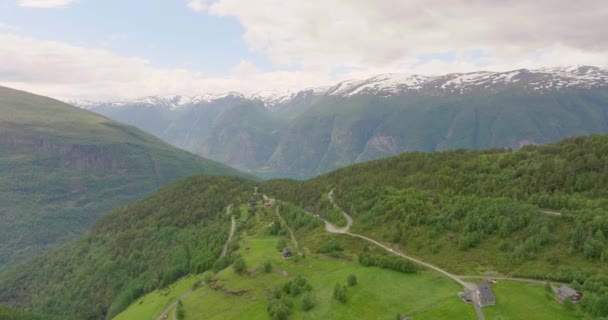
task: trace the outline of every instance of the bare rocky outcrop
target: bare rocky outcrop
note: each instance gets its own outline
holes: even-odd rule
[[[0,145],[5,150],[9,151],[14,154],[29,154],[34,153],[40,155],[35,161],[50,161],[56,164],[59,168],[82,169],[92,170],[98,172],[109,172],[118,173],[125,172],[127,168],[125,163],[116,159],[113,154],[112,150],[113,146],[85,145],[62,143],[43,137],[37,138],[30,138],[11,136],[4,136],[0,138]]]

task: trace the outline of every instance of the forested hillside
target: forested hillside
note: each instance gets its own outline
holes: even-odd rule
[[[72,316],[82,319],[99,319],[110,318],[124,309],[136,298],[157,288],[166,286],[187,273],[199,273],[211,268],[218,258],[229,231],[230,217],[225,213],[228,205],[241,201],[244,193],[253,190],[253,182],[235,178],[203,176],[187,179],[165,188],[150,197],[114,211],[101,218],[86,235],[30,262],[0,275],[0,303],[22,307],[49,314]]]
[[[591,136],[568,139],[558,143],[539,147],[529,146],[515,152],[498,149],[485,151],[458,150],[428,154],[424,153],[408,153],[385,159],[350,166],[308,181],[274,180],[263,183],[261,190],[278,198],[298,203],[303,207],[320,212],[327,212],[330,208],[324,196],[329,190],[334,189],[336,202],[354,217],[353,230],[389,242],[396,243],[408,252],[456,273],[470,274],[491,272],[519,276],[563,281],[599,294],[608,293],[608,245],[606,238],[608,229],[608,136]],[[588,294],[587,305],[594,305],[596,296]]]
[[[160,140],[133,127],[118,123],[93,113],[60,102],[56,100],[6,88],[0,87],[0,220],[0,270],[44,252],[81,234],[103,213],[138,199],[177,179],[196,174],[245,175],[235,169],[175,148]]]

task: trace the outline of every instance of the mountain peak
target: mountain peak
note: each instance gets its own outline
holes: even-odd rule
[[[251,98],[253,100],[258,100],[262,102],[267,108],[272,108],[285,103],[291,100],[298,93],[290,90],[278,90],[268,90],[260,91],[252,95]]]
[[[572,66],[561,66],[549,68],[533,69],[521,69],[501,72],[479,71],[464,73],[454,73],[433,77],[411,74],[401,74],[395,73],[378,75],[364,80],[349,80],[341,82],[328,90],[326,94],[347,97],[359,95],[370,95],[385,96],[402,95],[410,93],[417,93],[431,95],[484,93],[493,93],[515,87],[532,92],[537,92],[570,88],[590,88],[608,86],[608,71],[597,67],[578,65]]]
[[[404,73],[389,73],[377,75],[366,79],[354,79],[342,81],[335,85],[326,87],[317,87],[300,90],[263,90],[249,96],[233,91],[220,94],[206,94],[189,97],[176,95],[166,96],[151,96],[142,98],[102,103],[97,103],[90,101],[72,101],[71,103],[85,109],[89,109],[101,106],[120,107],[130,105],[140,105],[161,106],[172,110],[187,106],[209,103],[222,99],[234,98],[247,99],[261,102],[269,111],[275,111],[296,100],[300,97],[320,96],[324,95],[349,97],[363,95],[372,95],[384,97],[411,94],[437,95],[456,94],[495,93],[511,88],[516,88],[530,92],[542,92],[550,90],[558,90],[566,88],[591,88],[608,86],[608,71],[599,67],[580,65],[571,65],[534,69],[522,69],[498,72],[486,71],[480,71],[461,73],[453,73],[440,76],[428,76]]]

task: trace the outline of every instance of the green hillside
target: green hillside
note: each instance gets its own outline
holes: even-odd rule
[[[422,153],[408,153],[385,159],[354,165],[308,181],[277,180],[265,182],[260,190],[278,198],[293,202],[312,211],[327,212],[329,207],[323,196],[333,188],[337,203],[351,214],[354,220],[352,231],[398,245],[402,250],[456,274],[494,274],[552,280],[570,283],[577,288],[591,291],[599,295],[608,294],[608,243],[606,239],[608,230],[608,136],[593,136],[568,139],[559,143],[540,147],[526,147],[516,152],[500,150],[476,151],[460,150],[428,154]],[[597,296],[590,293],[587,297],[587,306],[595,305]]]
[[[515,273],[565,280],[579,279],[583,270],[575,267],[586,266],[591,271],[606,271],[603,261],[608,257],[608,247],[604,238],[608,230],[608,194],[605,187],[608,183],[608,136],[593,136],[568,139],[556,144],[539,147],[527,147],[515,153],[498,149],[485,151],[460,150],[434,153],[406,153],[398,156],[350,166],[308,181],[272,180],[263,183],[261,191],[315,210],[325,211],[328,206],[323,196],[331,189],[335,189],[335,197],[338,204],[352,215],[355,221],[354,229],[404,246],[456,272],[481,271],[486,268],[507,273]],[[451,263],[446,260],[452,257],[442,254],[445,250],[467,256],[462,263]],[[496,257],[480,253],[489,248],[497,250]],[[556,260],[563,268],[554,271]]]
[[[286,234],[279,232],[272,234],[268,225],[278,220],[274,209],[259,208],[254,212],[249,212],[247,219],[240,219],[239,230],[232,255],[245,260],[245,270],[236,273],[234,265],[216,273],[209,272],[197,277],[187,277],[179,281],[172,287],[154,292],[137,300],[114,320],[141,320],[154,319],[163,313],[170,302],[181,296],[181,311],[185,320],[208,319],[284,319],[280,314],[289,315],[289,319],[394,319],[396,314],[416,314],[418,319],[435,319],[431,313],[452,312],[459,319],[474,319],[474,309],[460,300],[456,294],[461,289],[458,284],[429,271],[404,273],[375,266],[366,266],[358,262],[356,256],[363,250],[385,256],[381,251],[373,247],[367,247],[362,240],[350,239],[346,236],[334,236],[326,234],[319,224],[308,225],[287,222],[298,240],[297,258],[283,259],[276,245],[282,242],[296,250]],[[356,278],[357,284],[346,287],[346,301],[338,301],[332,295],[336,284],[346,284],[350,275]],[[302,212],[295,213],[285,207],[279,207],[279,214],[304,221],[308,221]],[[326,250],[327,244],[334,244],[338,250],[331,252]],[[194,283],[202,283],[201,285],[188,294]],[[166,314],[171,318],[174,311],[170,307]],[[280,296],[280,303],[274,299],[275,294]]]
[[[240,172],[219,163],[204,159],[171,146],[152,136],[130,126],[120,124],[93,113],[76,108],[52,99],[6,88],[0,87],[0,218],[3,222],[0,226],[0,270],[16,263],[37,255],[82,233],[105,212],[135,200],[176,179],[199,173],[244,176]]]
[[[16,268],[0,274],[0,303],[23,307],[49,314],[72,316],[82,319],[100,319],[113,316],[124,309],[136,298],[145,293],[160,287],[165,287],[187,273],[199,273],[211,268],[219,257],[230,227],[230,219],[226,212],[228,205],[245,201],[240,199],[244,192],[253,190],[253,183],[243,179],[214,176],[199,176],[184,180],[167,187],[147,198],[104,215],[87,234],[65,245]]]
[[[252,209],[242,204],[240,212],[232,212],[237,220],[237,233],[230,246],[234,264],[223,270],[184,277],[169,287],[157,290],[134,301],[128,308],[113,320],[145,320],[163,317],[191,320],[204,319],[395,319],[397,314],[421,320],[476,319],[474,308],[458,297],[457,293],[463,291],[462,286],[441,274],[424,268],[418,268],[403,259],[396,258],[387,251],[362,239],[344,235],[331,235],[321,228],[321,221],[292,205],[278,203],[277,207]],[[499,303],[495,306],[482,309],[487,319],[526,319],[521,315],[534,314],[535,319],[579,319],[584,316],[580,307],[566,309],[547,292],[543,283],[499,280],[494,286]],[[279,248],[289,246],[295,253],[294,258],[283,259]],[[336,297],[336,287],[343,291],[343,295]],[[394,268],[399,265],[405,268]]]
[[[152,196],[102,217],[88,234],[19,268],[0,274],[0,303],[44,314],[65,315],[85,319],[155,319],[164,313],[184,319],[258,319],[379,318],[395,318],[395,314],[413,315],[415,319],[464,319],[473,317],[473,308],[455,295],[464,289],[461,280],[473,283],[484,277],[496,278],[497,306],[482,309],[488,319],[517,319],[532,312],[545,319],[595,318],[608,315],[604,302],[608,301],[607,230],[608,136],[578,137],[542,147],[528,147],[516,152],[497,149],[482,151],[461,150],[433,153],[407,153],[395,157],[354,165],[308,181],[274,180],[259,184],[235,178],[203,176],[190,178],[166,188]],[[562,306],[545,287],[545,282],[567,283],[584,293],[582,303],[572,307]],[[354,218],[348,234],[329,234],[323,227],[323,221],[310,214],[316,213],[339,225],[343,219],[330,202],[332,198]],[[264,193],[278,200],[270,208],[252,203],[261,204]],[[443,269],[445,273],[411,262],[412,257]],[[282,259],[281,248],[292,248],[292,259]],[[227,243],[231,221],[235,221],[235,236]],[[359,284],[345,286],[353,274]]]

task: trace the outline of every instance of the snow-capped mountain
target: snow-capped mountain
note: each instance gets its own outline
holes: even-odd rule
[[[287,103],[293,99],[298,92],[289,90],[285,91],[275,90],[264,90],[266,91],[261,91],[252,95],[250,99],[261,101],[265,106],[267,108],[272,111],[276,110],[281,105]]]
[[[92,109],[103,106],[108,107],[142,106],[159,107],[163,107],[172,110],[178,109],[182,107],[210,103],[219,100],[231,98],[242,99],[247,98],[239,92],[229,92],[228,93],[216,94],[209,94],[193,96],[172,95],[166,96],[151,96],[135,99],[131,99],[107,102],[95,102],[86,100],[72,101],[70,103],[84,109]]]
[[[587,66],[569,66],[565,67],[545,68],[533,70],[523,69],[505,72],[489,72],[485,71],[466,73],[457,73],[441,76],[429,77],[417,75],[397,74],[388,74],[376,76],[365,80],[350,80],[344,81],[330,88],[325,94],[343,96],[367,95],[396,96],[414,92],[429,95],[478,93],[494,93],[510,88],[518,88],[532,92],[536,92],[568,88],[590,88],[608,86],[608,71],[600,68]]]
[[[364,95],[368,94],[379,95],[388,95],[410,91],[419,91],[424,83],[425,83],[432,78],[418,75],[402,74],[383,74],[364,80],[350,80],[344,81],[328,89],[326,94],[331,95],[345,96]]]
[[[516,89],[531,93],[539,93],[555,90],[574,88],[592,88],[608,86],[608,70],[589,66],[565,66],[561,67],[534,69],[525,69],[503,72],[490,72],[484,71],[465,73],[456,73],[439,76],[427,76],[395,73],[378,75],[368,79],[343,81],[333,86],[312,88],[296,91],[266,90],[247,96],[237,92],[232,92],[221,94],[208,94],[190,97],[186,96],[152,96],[138,99],[99,103],[88,101],[79,101],[71,103],[83,108],[90,109],[103,105],[111,107],[134,106],[160,106],[173,110],[185,106],[199,105],[229,98],[238,98],[261,102],[269,111],[276,111],[295,102],[312,97],[325,96],[335,96],[348,97],[364,95],[372,95],[385,97],[412,94],[418,94],[436,96],[440,95],[496,93],[509,89]]]

